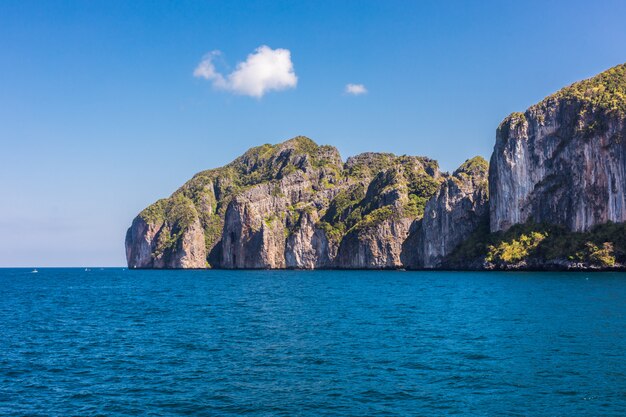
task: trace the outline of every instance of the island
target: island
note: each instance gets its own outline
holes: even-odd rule
[[[265,144],[251,149],[224,167],[199,172],[169,197],[151,204],[134,219],[126,235],[126,254],[129,268],[317,269],[438,269],[467,270],[626,270],[626,63],[583,81],[577,82],[542,100],[522,113],[512,113],[497,128],[495,146],[489,163],[479,155],[468,160],[452,173],[441,172],[435,160],[420,156],[398,156],[388,153],[365,153],[343,160],[337,149],[300,136],[276,145]]]

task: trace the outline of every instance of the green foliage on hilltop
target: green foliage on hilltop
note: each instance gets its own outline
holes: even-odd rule
[[[513,226],[505,232],[489,233],[487,222],[481,226],[448,257],[447,261],[452,265],[472,262],[479,259],[498,265],[514,264],[523,261],[531,261],[546,262],[560,260],[586,264],[599,267],[610,267],[618,263],[626,263],[626,223],[609,223],[597,226],[586,232],[571,232],[560,226],[530,223]]]
[[[524,113],[518,112],[514,112],[505,118],[500,124],[497,129],[502,137],[506,138],[510,136],[511,130],[523,125],[526,121],[526,117]]]
[[[419,166],[418,171],[423,172],[431,176],[439,170],[438,162],[427,157],[409,156],[405,155],[397,156],[391,153],[371,153],[364,153],[351,158],[350,163],[346,166],[345,175],[350,178],[357,179],[373,178],[380,173],[395,168],[402,168],[407,174]]]
[[[544,99],[542,103],[548,100],[565,100],[582,102],[594,109],[600,109],[609,112],[616,112],[621,115],[626,115],[626,64],[621,64],[599,74],[591,78],[577,82]]]
[[[397,156],[387,153],[365,153],[352,158],[347,165],[344,174],[349,181],[354,181],[355,185],[339,192],[332,201],[318,225],[333,241],[339,241],[346,234],[352,230],[358,231],[374,227],[387,220],[395,218],[419,218],[423,216],[425,205],[429,198],[434,195],[442,182],[442,178],[434,178],[439,169],[436,161],[421,157],[405,156]],[[403,204],[397,205],[398,200]]]
[[[169,198],[160,200],[143,210],[139,215],[147,223],[157,223],[166,221],[173,226],[180,228],[185,228],[189,226],[198,215],[195,207],[191,199],[181,194],[177,194]]]
[[[189,223],[187,214],[191,213],[190,208],[196,207],[195,216],[199,216],[204,229],[207,248],[211,248],[220,237],[225,211],[233,197],[255,185],[268,182],[274,183],[269,194],[276,197],[284,197],[276,181],[299,170],[304,171],[309,166],[327,170],[329,177],[337,176],[341,161],[335,148],[328,146],[319,146],[312,140],[303,136],[299,136],[280,144],[274,145],[267,144],[252,148],[230,163],[223,167],[200,172],[176,191],[171,197],[157,201],[139,214],[148,223],[154,224],[166,221],[170,224],[179,224],[183,226]],[[164,234],[162,247],[166,247],[178,237],[177,233],[168,237]],[[333,184],[326,180],[326,186],[330,188]]]
[[[259,184],[268,184],[267,193],[275,198],[286,198],[279,184],[282,178],[300,171],[302,176],[311,180],[313,185],[304,194],[315,196],[315,203],[302,201],[288,205],[285,212],[275,213],[262,219],[266,227],[277,227],[275,221],[282,220],[286,238],[298,230],[304,211],[319,211],[318,227],[323,230],[328,238],[337,243],[352,230],[358,231],[374,227],[384,221],[395,218],[422,218],[426,202],[436,192],[444,178],[438,175],[438,163],[426,157],[398,156],[388,153],[368,153],[352,158],[349,163],[343,164],[336,149],[330,146],[320,146],[306,137],[300,136],[276,145],[267,144],[252,148],[236,159],[223,167],[200,172],[176,191],[171,197],[156,202],[139,215],[149,223],[165,225],[157,237],[158,254],[162,254],[176,245],[186,227],[198,217],[203,228],[208,253],[212,252],[221,239],[226,209],[231,201],[246,190]],[[338,187],[338,192],[328,191]]]
[[[489,168],[489,164],[482,156],[476,156],[472,158],[467,160],[460,166],[455,170],[454,175],[458,175],[465,174],[471,176],[483,176],[487,174]]]
[[[348,178],[360,179],[371,178],[375,176],[380,172],[391,168],[396,161],[396,155],[389,153],[365,153],[352,158],[353,163],[346,167],[345,174]]]
[[[154,224],[159,223],[164,221],[165,217],[165,209],[168,203],[168,199],[160,199],[143,210],[139,213],[139,217],[149,224]]]
[[[215,188],[216,198],[220,200],[241,192],[257,184],[278,180],[298,170],[303,170],[307,167],[304,158],[315,168],[328,168],[331,172],[337,170],[338,156],[336,149],[329,146],[319,146],[312,140],[303,136],[299,136],[280,144],[274,145],[266,144],[252,148],[224,167],[203,171],[197,174],[179,190],[190,197],[207,186],[212,184]]]

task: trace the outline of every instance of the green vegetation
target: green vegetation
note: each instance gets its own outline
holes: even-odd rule
[[[321,220],[318,224],[319,228],[325,231],[328,238],[337,242],[341,239],[346,232],[361,220],[361,212],[362,208],[359,205],[365,196],[365,188],[363,184],[357,183],[339,192],[330,203]]]
[[[353,227],[357,230],[361,230],[373,227],[378,225],[385,221],[390,219],[397,215],[392,206],[385,206],[374,210],[368,214],[364,216],[362,220]]]
[[[284,197],[284,194],[283,194],[279,185],[280,184],[273,184],[271,191],[271,195],[275,197]]]
[[[449,256],[448,261],[452,264],[465,264],[480,259],[499,265],[535,260],[540,262],[564,260],[575,262],[579,262],[598,267],[612,267],[616,262],[622,263],[626,262],[626,223],[608,223],[597,226],[586,232],[569,232],[564,227],[531,223],[513,226],[505,232],[489,233],[486,222],[464,242]]]
[[[156,248],[154,256],[157,257],[174,248],[177,242],[184,232],[198,216],[197,210],[191,200],[182,194],[175,194],[171,198],[160,200],[139,214],[146,222],[151,223],[166,222],[158,234]]]
[[[512,123],[512,127],[516,127],[526,122],[526,118],[524,113],[519,112],[515,112],[510,115],[510,116]]]
[[[423,216],[426,203],[437,191],[443,179],[436,179],[423,173],[414,177],[412,182],[410,178],[408,183],[409,195],[409,203],[404,207],[409,210],[406,212],[406,216],[409,217],[421,218]]]
[[[317,153],[319,146],[311,139],[304,136],[297,136],[284,143],[293,143],[296,153],[301,154],[315,155]]]
[[[403,217],[420,218],[424,216],[425,206],[429,198],[428,198],[414,194],[409,194],[408,202],[405,205],[403,211]]]
[[[139,213],[139,217],[143,219],[146,223],[151,224],[155,224],[164,221],[165,217],[165,209],[168,203],[168,199],[161,199],[149,206]]]
[[[487,174],[489,168],[489,164],[482,156],[476,156],[467,160],[454,172],[454,175],[466,174],[472,176],[483,176]]]
[[[286,220],[285,224],[286,228],[286,237],[293,233],[298,229],[303,213],[310,210],[310,206],[305,207],[299,207],[299,205],[294,205],[287,207]]]
[[[604,242],[600,248],[591,242],[586,242],[586,253],[591,262],[599,265],[605,267],[610,267],[615,265],[616,261],[614,250],[614,244],[611,242]]]
[[[345,222],[350,214],[365,196],[365,189],[363,184],[356,184],[339,192],[331,202],[322,219],[322,220],[331,224],[335,224],[341,222]]]
[[[324,231],[327,238],[331,241],[337,243],[341,240],[345,233],[345,225],[341,223],[336,227],[325,221],[320,221],[317,225],[320,229]]]
[[[219,215],[213,214],[208,217],[203,223],[203,227],[204,231],[206,248],[210,250],[221,238],[223,227],[223,219]]]
[[[272,213],[267,217],[263,219],[263,221],[266,227],[271,228],[273,225],[273,223],[279,220],[281,216],[280,215],[276,213]]]
[[[214,184],[216,189],[216,197],[220,200],[230,195],[236,194],[250,187],[260,183],[278,180],[305,167],[301,155],[306,155],[313,167],[333,167],[337,162],[334,158],[336,151],[333,147],[319,146],[309,138],[300,136],[280,144],[274,145],[267,144],[252,148],[229,164],[221,168],[204,171],[197,174],[180,189],[190,197],[198,190],[209,184]]]
[[[387,220],[400,217],[418,218],[422,217],[426,203],[431,196],[435,194],[443,179],[433,177],[438,170],[437,162],[423,157],[402,156],[398,157],[392,154],[382,153],[365,153],[357,156],[349,163],[344,174],[347,179],[356,183],[352,186],[339,192],[331,202],[318,225],[330,239],[338,241],[351,230],[362,230],[374,227]],[[399,210],[394,203],[399,200],[407,199]],[[371,177],[370,185],[365,185]]]
[[[142,211],[139,215],[146,223],[158,223],[166,220],[172,225],[182,228],[186,228],[197,216],[197,212],[193,203],[189,198],[181,194],[177,194],[168,199],[162,199],[158,201]]]
[[[437,190],[444,178],[433,178],[438,171],[438,163],[428,158],[409,156],[397,156],[387,153],[370,153],[357,156],[344,169],[336,149],[330,146],[319,146],[306,137],[299,136],[281,144],[254,147],[226,166],[198,173],[167,199],[160,200],[143,211],[140,215],[149,223],[164,223],[162,234],[159,238],[158,251],[162,254],[176,245],[181,234],[194,218],[199,218],[204,231],[207,251],[211,252],[221,237],[226,209],[233,198],[257,184],[269,184],[269,195],[276,197],[285,197],[278,182],[284,177],[300,170],[304,176],[315,175],[312,187],[307,192],[315,195],[337,187],[342,188],[320,213],[321,217],[318,225],[330,239],[339,242],[350,230],[370,228],[392,217],[422,218],[426,202]],[[263,220],[266,226],[274,226],[273,222],[280,217],[284,222],[286,236],[296,231],[300,224],[303,213],[317,210],[313,204],[298,203],[288,207],[286,213],[275,213]],[[400,209],[396,208],[399,201],[403,203]]]
[[[389,153],[364,153],[351,158],[352,163],[347,168],[345,173],[348,178],[361,179],[370,178],[382,171],[384,171],[392,167],[396,161],[396,155]]]
[[[485,260],[492,263],[515,263],[528,258],[529,254],[538,247],[539,244],[547,237],[547,233],[533,231],[527,234],[521,234],[519,237],[513,238],[509,241],[502,241],[497,244],[497,246],[492,245],[488,245]]]
[[[176,242],[171,236],[169,228],[165,227],[160,230],[158,234],[156,248],[152,255],[156,258],[160,257],[168,250],[172,249]]]
[[[328,167],[329,173],[337,172],[338,155],[333,147],[316,145],[311,139],[300,136],[275,146],[267,144],[252,148],[243,155],[224,167],[203,171],[197,174],[174,193],[170,198],[159,200],[141,212],[140,217],[150,224],[166,222],[176,230],[183,230],[189,223],[191,214],[198,216],[195,207],[199,212],[200,220],[204,229],[207,249],[211,249],[219,239],[226,209],[233,197],[251,187],[264,182],[273,182],[270,194],[277,197],[284,197],[277,182],[282,177],[306,168],[306,162],[302,155],[306,156],[310,164],[318,168]],[[180,234],[174,233],[167,235],[165,232],[158,247],[164,250],[173,246]],[[331,183],[327,181],[326,187],[332,187]]]
[[[498,131],[500,132],[501,137],[506,138],[510,136],[511,129],[514,129],[522,125],[526,122],[526,118],[524,113],[516,112],[512,113],[503,120],[498,127]]]
[[[488,182],[489,163],[481,156],[477,156],[467,160],[453,173],[453,180],[457,181],[457,180],[466,180],[472,177],[472,184],[478,189],[483,191],[488,195],[489,191]]]
[[[626,115],[626,64],[621,64],[599,74],[589,79],[577,82],[544,99],[541,103],[545,103],[549,100],[559,100],[578,101],[595,110],[601,110],[607,112],[615,112],[621,115]]]

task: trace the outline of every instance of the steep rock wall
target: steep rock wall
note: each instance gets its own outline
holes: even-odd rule
[[[604,222],[626,222],[626,66],[621,65],[590,79],[574,84],[547,98],[524,113],[515,113],[506,118],[497,129],[496,142],[491,160],[489,177],[490,199],[490,225],[492,232],[506,230],[514,224],[532,222],[562,225],[573,231],[584,231]]]
[[[416,254],[412,266],[420,268],[436,268],[440,267],[444,259],[460,244],[468,238],[485,219],[488,214],[488,199],[487,180],[488,164],[482,157],[476,157],[467,161],[444,182],[436,194],[426,205],[424,217],[419,224],[416,232],[415,243]]]

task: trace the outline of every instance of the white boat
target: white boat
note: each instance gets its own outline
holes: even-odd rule
[[[36,269],[34,269],[30,272],[33,273],[38,273],[38,270]]]

